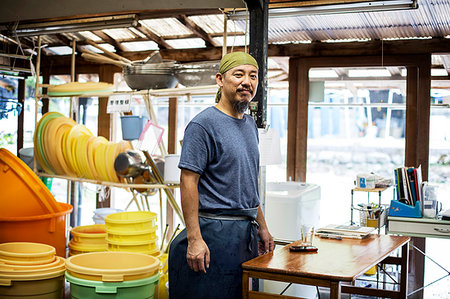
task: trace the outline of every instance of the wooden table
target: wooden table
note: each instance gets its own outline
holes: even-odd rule
[[[408,256],[408,245],[410,238],[405,236],[371,235],[365,239],[350,239],[346,238],[339,240],[315,238],[314,245],[319,248],[317,253],[306,252],[289,252],[289,245],[243,263],[243,299],[284,298],[295,298],[286,296],[254,291],[249,289],[249,278],[256,278],[326,287],[330,288],[330,298],[338,299],[341,293],[347,293],[381,297],[400,298],[406,298],[407,290]],[[401,265],[400,291],[357,287],[350,284],[370,268],[380,263]],[[394,257],[388,255],[400,247],[402,248],[401,257]],[[291,244],[299,245],[298,241]],[[342,281],[349,284],[341,285]]]

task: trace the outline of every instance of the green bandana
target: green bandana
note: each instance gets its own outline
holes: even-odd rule
[[[227,54],[222,57],[219,68],[219,73],[223,74],[229,70],[235,67],[246,64],[256,66],[254,67],[258,68],[258,65],[255,59],[250,55],[244,52],[233,52]],[[219,89],[216,95],[216,103],[218,103],[221,97],[221,89]]]

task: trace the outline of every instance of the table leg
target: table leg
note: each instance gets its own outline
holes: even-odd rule
[[[409,243],[405,243],[402,247],[401,267],[400,288],[400,298],[407,298],[408,286],[408,266],[409,260],[408,262],[409,256],[409,252],[408,247]]]
[[[244,299],[248,299],[249,293],[249,276],[247,271],[243,271],[242,276],[242,298]]]
[[[339,281],[336,282],[334,281],[330,283],[330,299],[340,299],[341,297],[341,282]]]

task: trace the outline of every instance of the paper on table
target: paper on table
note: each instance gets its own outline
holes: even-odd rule
[[[259,135],[259,142],[260,162],[260,166],[263,166],[277,164],[281,164],[280,136],[277,130],[271,129],[266,130],[264,129],[258,129]]]

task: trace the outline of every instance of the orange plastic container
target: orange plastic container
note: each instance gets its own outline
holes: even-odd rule
[[[0,244],[0,267],[2,263],[3,264],[26,265],[35,265],[46,264],[50,262],[54,261],[55,253],[56,251],[54,247],[49,245],[40,243],[24,242],[8,242]]]
[[[60,208],[53,196],[48,189],[34,172],[21,160],[16,156],[4,148],[0,148],[0,179],[2,186],[0,201],[0,217],[31,216],[59,212]]]
[[[64,257],[66,256],[66,217],[72,210],[72,205],[58,202],[61,212],[47,214],[34,216],[8,217],[0,216],[0,243],[11,242],[31,242],[48,244],[55,247],[57,256]]]

